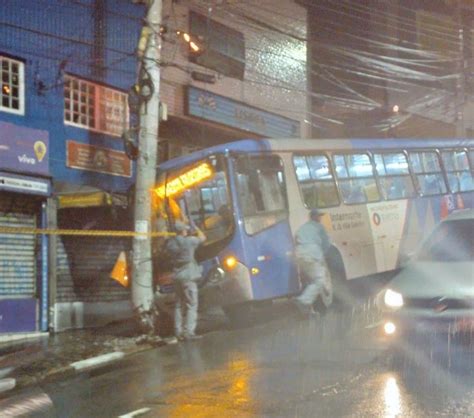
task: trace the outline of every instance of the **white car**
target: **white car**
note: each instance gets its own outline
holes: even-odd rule
[[[471,345],[474,332],[474,209],[469,209],[453,213],[437,225],[415,255],[377,296],[377,303],[383,314],[382,326],[384,334],[395,342],[401,337],[406,341],[414,333],[447,333],[469,338]]]

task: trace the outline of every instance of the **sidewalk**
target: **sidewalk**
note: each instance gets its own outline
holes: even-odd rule
[[[42,382],[71,375],[86,368],[100,366],[128,355],[177,342],[175,338],[150,338],[138,333],[136,322],[131,320],[117,322],[101,327],[66,331],[61,333],[8,342],[0,343],[0,396],[7,394],[10,389],[36,385]],[[205,333],[222,329],[226,324],[226,317],[220,309],[213,309],[200,313],[198,333]]]
[[[134,321],[130,320],[111,324],[104,327],[78,330],[73,330],[51,335],[42,336],[32,339],[0,343],[0,392],[12,389],[12,384],[17,388],[38,384],[43,381],[74,373],[78,370],[109,362],[128,355],[173,342],[172,340],[152,339],[146,339],[137,333]],[[92,362],[74,364],[74,363],[93,358]]]

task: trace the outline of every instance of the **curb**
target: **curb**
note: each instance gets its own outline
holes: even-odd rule
[[[0,344],[15,342],[21,342],[22,340],[29,341],[49,337],[50,334],[47,332],[35,332],[31,333],[10,333],[4,334],[0,336]]]
[[[74,362],[54,370],[47,372],[43,377],[39,378],[37,382],[33,382],[18,386],[18,389],[23,389],[35,385],[41,384],[41,382],[49,382],[72,377],[77,374],[105,366],[116,361],[122,360],[134,355],[160,347],[170,345],[173,343],[164,343],[162,344],[143,344],[137,345],[135,350],[129,352],[127,351],[113,352],[96,356],[91,358]],[[122,353],[118,355],[113,353]]]
[[[81,371],[100,366],[111,363],[112,362],[121,359],[125,357],[125,353],[120,351],[116,352],[112,352],[87,359],[78,361],[76,362],[70,363],[69,367],[72,367],[76,371]]]
[[[4,379],[0,379],[0,393],[2,393],[12,389],[15,388],[16,384],[16,379],[14,378],[2,378]]]
[[[122,360],[136,354],[158,348],[176,344],[177,340],[174,338],[164,338],[156,341],[149,341],[135,345],[135,349],[131,351],[116,351],[100,355],[83,360],[79,360],[55,369],[51,369],[41,376],[37,377],[33,381],[23,382],[20,376],[16,376],[17,385],[10,387],[6,384],[4,391],[10,390],[15,388],[15,391],[26,389],[30,387],[39,385],[44,382],[53,382],[62,379],[71,378],[77,374],[89,371],[95,368],[99,368],[111,364],[116,361]],[[6,379],[0,379],[0,388],[2,387],[1,382]],[[10,373],[15,372],[10,370]],[[0,393],[2,393],[1,388]]]

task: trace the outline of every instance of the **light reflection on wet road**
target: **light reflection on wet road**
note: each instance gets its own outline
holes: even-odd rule
[[[151,409],[145,416],[174,417],[390,417],[474,416],[474,366],[470,355],[460,362],[459,368],[429,362],[425,365],[406,362],[394,369],[387,360],[389,354],[383,350],[379,340],[364,328],[367,318],[357,313],[330,313],[323,319],[299,320],[284,303],[271,308],[264,314],[269,317],[252,327],[235,330],[224,330],[206,335],[203,340],[170,346],[135,355],[115,366],[45,386],[44,390],[53,400],[59,417],[98,417],[117,416],[146,407]]]

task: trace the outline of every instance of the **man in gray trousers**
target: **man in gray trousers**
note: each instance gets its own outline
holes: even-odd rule
[[[310,219],[299,228],[295,235],[295,252],[297,263],[302,281],[305,286],[301,294],[297,297],[294,300],[301,313],[307,314],[311,313],[313,304],[324,288],[324,280],[326,272],[325,255],[330,246],[329,238],[323,226],[319,221],[323,214],[316,209],[310,210]]]
[[[174,278],[174,285],[176,297],[175,314],[175,334],[178,340],[193,340],[201,337],[194,333],[197,325],[198,307],[198,291],[197,282],[201,277],[202,273],[202,269],[195,260],[195,252],[198,246],[207,239],[204,233],[198,228],[194,226],[197,236],[189,236],[190,226],[180,221],[176,221],[175,226],[176,236],[169,239],[166,244],[167,253],[172,259]]]

